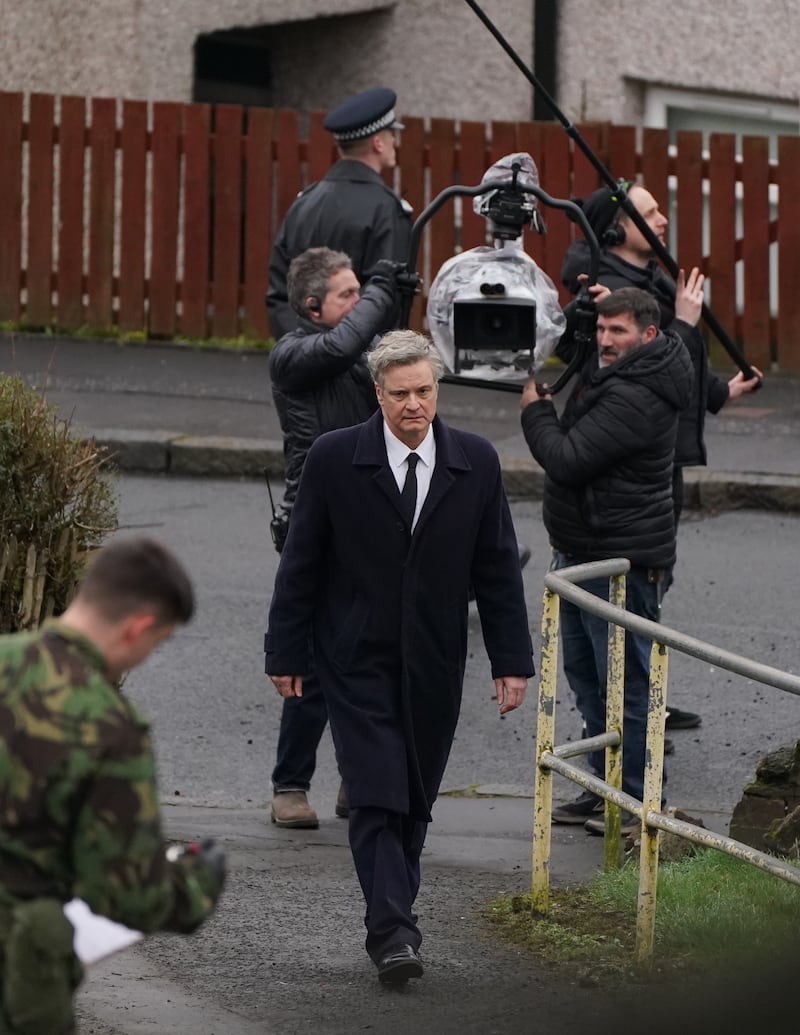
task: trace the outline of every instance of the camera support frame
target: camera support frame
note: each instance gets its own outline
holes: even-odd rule
[[[417,284],[416,264],[422,232],[429,221],[449,199],[461,196],[474,197],[499,190],[507,201],[515,194],[519,194],[520,212],[524,206],[524,195],[529,194],[547,206],[562,210],[580,227],[590,247],[590,268],[587,284],[596,283],[600,253],[598,241],[582,209],[571,200],[554,198],[537,186],[517,182],[520,165],[514,162],[512,180],[490,180],[473,187],[462,185],[453,185],[440,192],[419,215],[412,227],[407,264],[409,283]],[[595,344],[594,321],[595,317],[594,304],[584,287],[578,295],[577,320],[575,334],[577,347],[574,355],[556,381],[546,389],[551,393],[559,392],[588,358],[589,351]],[[524,385],[505,381],[469,377],[457,373],[444,375],[442,382],[521,393]],[[407,328],[414,292],[404,292],[400,325]],[[519,234],[527,221],[520,216]]]

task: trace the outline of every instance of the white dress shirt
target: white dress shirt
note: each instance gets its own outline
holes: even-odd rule
[[[417,487],[416,507],[412,524],[412,533],[429,490],[436,457],[436,448],[435,437],[430,426],[425,437],[418,447],[412,450],[395,436],[384,421],[383,427],[389,465],[400,492],[402,491],[408,469],[407,458],[410,452],[414,452],[420,457],[416,467]]]

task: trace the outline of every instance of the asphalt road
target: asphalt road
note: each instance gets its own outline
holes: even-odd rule
[[[155,722],[164,798],[196,805],[265,806],[281,701],[263,674],[262,642],[270,590],[278,559],[268,539],[265,490],[259,483],[126,477],[121,480],[121,518],[123,529],[148,529],[163,537],[184,557],[198,584],[198,618],[129,678],[127,690]],[[742,511],[707,517],[689,514],[681,526],[676,581],[665,600],[663,620],[681,631],[787,670],[797,671],[795,566],[793,562],[800,520],[790,515]],[[685,808],[726,813],[734,806],[744,780],[763,750],[793,727],[800,729],[800,700],[674,654],[670,666],[670,701],[704,714],[702,728],[677,734],[678,751],[670,777],[670,799]],[[446,791],[485,784],[531,788],[535,719],[531,697],[526,707],[500,720],[491,697],[492,685],[480,637],[477,611],[473,611],[462,717],[444,785]],[[538,502],[512,503],[518,538],[532,548],[533,556],[524,576],[534,638],[538,637],[543,577],[550,557]],[[313,797],[323,809],[330,809],[339,781],[328,735],[323,740]],[[557,725],[559,739],[569,739],[581,733],[567,690],[563,691]]]
[[[604,1016],[603,995],[498,943],[480,913],[492,896],[529,886],[531,793],[535,742],[535,693],[521,710],[500,720],[474,614],[462,717],[444,783],[445,792],[479,789],[481,800],[444,797],[438,806],[423,860],[423,887],[418,904],[425,937],[426,977],[401,997],[381,994],[362,948],[361,904],[347,849],[345,824],[332,818],[338,778],[328,734],[323,741],[311,797],[323,820],[318,833],[278,831],[268,823],[269,779],[281,703],[263,675],[261,648],[267,604],[277,559],[267,538],[264,487],[251,482],[124,477],[120,482],[122,531],[149,530],[166,540],[187,563],[197,581],[198,618],[130,677],[125,689],[153,721],[165,815],[171,836],[186,839],[212,831],[231,853],[231,878],[218,914],[193,938],[158,937],[99,966],[80,995],[82,1031],[100,1035],[170,1032],[226,1035],[377,1032],[512,1033],[612,1031],[615,1010]],[[676,583],[665,600],[664,621],[684,632],[796,672],[796,554],[800,517],[740,511],[716,516],[690,516],[681,527]],[[703,815],[708,825],[720,830],[763,753],[795,739],[800,725],[800,700],[672,653],[669,700],[704,715],[700,729],[676,734],[667,787],[671,803]],[[532,628],[538,629],[542,588],[549,552],[537,502],[513,503],[518,536],[534,550],[525,578]],[[554,837],[553,881],[581,879],[600,865],[601,841],[569,828]],[[556,722],[559,741],[580,736],[578,717],[564,689]],[[571,798],[573,789],[560,781],[556,797]]]

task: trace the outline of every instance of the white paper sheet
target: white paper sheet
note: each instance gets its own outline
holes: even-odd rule
[[[143,939],[143,933],[93,913],[82,899],[74,899],[64,905],[64,912],[74,928],[74,951],[83,964],[90,965]]]

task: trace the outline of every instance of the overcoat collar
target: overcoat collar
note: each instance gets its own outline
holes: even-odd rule
[[[421,527],[427,514],[432,511],[446,494],[454,480],[454,471],[469,471],[471,466],[460,444],[450,428],[437,415],[431,423],[436,440],[436,462],[429,491],[421,512],[415,531]],[[383,413],[379,410],[361,426],[352,461],[354,466],[375,467],[374,480],[400,513],[400,497],[394,477],[389,467],[383,433]]]

